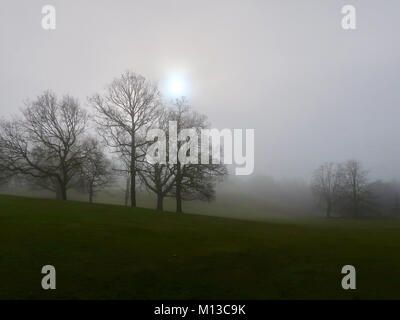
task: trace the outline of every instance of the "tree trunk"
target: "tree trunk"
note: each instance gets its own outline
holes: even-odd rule
[[[326,213],[326,217],[329,218],[331,217],[332,204],[329,202],[327,206]]]
[[[131,157],[130,161],[131,161],[130,165],[131,183],[131,188],[130,192],[131,198],[131,207],[136,207],[136,183],[135,178],[136,174],[135,161],[136,161],[135,156],[136,147],[135,146],[135,133],[134,129],[132,129],[131,138]]]
[[[130,184],[131,186],[130,190],[131,202],[131,207],[136,207],[136,183],[135,178],[135,174],[134,170],[131,174],[131,180]]]
[[[93,189],[90,185],[89,190],[89,202],[92,203],[93,203]]]
[[[125,196],[125,206],[128,206],[130,194],[130,177],[127,177],[126,183]]]
[[[157,210],[163,211],[163,198],[164,198],[162,194],[158,193],[157,196]]]
[[[356,185],[357,183],[355,179],[355,177],[353,177],[353,182],[352,180],[353,186],[353,216],[354,218],[358,218],[358,194],[356,189]]]
[[[181,186],[181,167],[179,162],[178,161],[177,167],[176,186],[176,212],[178,213],[182,213],[182,205]]]
[[[359,218],[359,207],[357,202],[354,207],[354,218]]]
[[[67,190],[65,185],[61,184],[60,186],[61,190],[61,200],[67,200]]]
[[[56,200],[61,200],[62,198],[61,192],[61,188],[59,184],[57,184],[56,187]]]

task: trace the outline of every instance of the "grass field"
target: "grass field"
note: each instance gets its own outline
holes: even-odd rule
[[[120,206],[6,196],[0,196],[0,299],[313,299],[400,299],[400,220],[369,221],[305,219],[266,222],[248,221],[196,215],[157,212],[149,209],[133,209]],[[341,287],[341,267],[347,264],[353,264],[357,270],[357,290],[344,291]],[[57,289],[46,291],[41,288],[41,267],[47,264],[54,265],[57,271]]]

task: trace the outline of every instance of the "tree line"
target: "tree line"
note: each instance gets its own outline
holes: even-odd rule
[[[60,98],[51,91],[46,91],[34,100],[26,102],[22,114],[0,121],[0,183],[8,181],[12,178],[23,179],[26,183],[54,192],[57,199],[68,200],[67,191],[72,188],[84,189],[91,203],[97,193],[114,182],[118,175],[126,178],[126,190],[125,203],[137,207],[137,191],[140,186],[155,194],[157,199],[156,208],[162,210],[165,197],[173,197],[176,202],[176,212],[182,212],[182,201],[196,199],[210,201],[215,198],[215,187],[217,182],[227,174],[227,168],[221,164],[183,164],[178,161],[173,163],[167,158],[166,163],[148,163],[145,156],[152,141],[146,141],[146,134],[150,128],[166,129],[170,121],[176,121],[179,131],[188,128],[205,128],[209,126],[206,116],[198,113],[191,108],[184,97],[169,103],[163,99],[157,86],[142,76],[131,71],[127,71],[107,85],[104,92],[92,95],[87,100],[90,112],[81,107],[77,99],[69,95],[65,95]],[[176,153],[183,147],[183,141],[178,141]],[[110,154],[118,156],[111,161]]]
[[[346,216],[354,218],[360,218],[381,215],[382,211],[396,216],[400,215],[400,184],[395,181],[390,182],[376,181],[369,181],[368,172],[362,165],[360,161],[354,160],[349,160],[342,163],[325,163],[315,170],[312,179],[311,187],[320,204],[324,209],[327,217],[338,216]]]

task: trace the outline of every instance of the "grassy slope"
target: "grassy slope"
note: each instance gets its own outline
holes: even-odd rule
[[[269,299],[346,298],[400,298],[400,277],[398,273],[400,266],[400,221],[347,221],[337,220],[327,221],[320,219],[289,223],[254,222],[194,215],[179,215],[171,213],[161,213],[146,209],[132,209],[118,206],[26,198],[11,196],[0,196],[0,299],[28,298],[73,298],[147,299],[180,298],[184,299],[241,298]],[[357,269],[357,290],[349,292],[341,289],[341,266],[352,263]],[[45,291],[41,289],[41,267],[46,264],[55,265],[57,272],[57,291]]]

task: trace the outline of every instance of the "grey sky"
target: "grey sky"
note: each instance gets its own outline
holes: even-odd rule
[[[162,81],[169,72],[184,72],[190,81],[191,91],[189,99],[194,108],[208,115],[213,125],[218,128],[254,128],[256,143],[255,171],[277,177],[308,178],[314,168],[324,161],[339,161],[355,158],[362,161],[374,177],[400,178],[399,123],[400,110],[399,69],[400,45],[398,39],[400,2],[370,0],[326,1],[314,0],[204,1],[184,0],[78,1],[0,0],[0,116],[7,116],[20,108],[24,99],[34,97],[49,88],[60,94],[68,93],[78,97],[83,104],[88,96],[103,89],[106,84],[128,68],[134,70],[155,81]],[[341,28],[341,6],[351,4],[357,8],[357,31],[346,31]],[[57,11],[57,28],[54,32],[41,29],[41,7],[46,4],[53,4]]]

